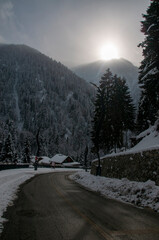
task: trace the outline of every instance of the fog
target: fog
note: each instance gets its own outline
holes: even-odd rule
[[[127,59],[136,65],[139,65],[142,58],[142,50],[136,46],[144,39],[143,33],[140,32],[141,25],[140,21],[144,20],[141,14],[145,13],[150,3],[150,0],[77,0],[0,0],[0,43],[6,43],[25,44],[37,49],[47,55],[61,62],[70,67],[76,65],[95,61],[101,58],[99,54],[101,46],[111,42],[117,47],[120,57]]]

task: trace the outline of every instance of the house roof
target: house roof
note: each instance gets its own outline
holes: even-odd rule
[[[57,163],[63,163],[63,162],[68,156],[60,154],[56,154],[55,156],[51,158],[51,161]]]
[[[80,163],[78,162],[71,162],[69,163],[65,163],[62,165],[67,166],[80,166]]]
[[[52,161],[51,160],[50,158],[46,156],[42,156],[41,158],[43,159],[38,162],[42,163],[46,163],[48,164]]]

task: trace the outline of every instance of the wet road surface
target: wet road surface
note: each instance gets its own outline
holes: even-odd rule
[[[19,191],[18,198],[15,202],[14,206],[9,207],[5,215],[5,217],[10,220],[4,225],[4,230],[0,239],[5,240],[89,240],[96,240],[100,239],[113,240],[159,240],[159,215],[151,210],[137,208],[133,206],[102,197],[98,194],[90,191],[88,191],[68,178],[70,172],[65,172],[61,173],[46,174],[37,176],[23,184]]]

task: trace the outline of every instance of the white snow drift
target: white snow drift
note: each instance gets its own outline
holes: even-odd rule
[[[115,179],[97,176],[91,175],[90,173],[86,172],[78,172],[71,176],[72,181],[73,180],[74,180],[80,184],[92,190],[100,193],[108,198],[118,199],[118,200],[129,203],[144,207],[149,207],[159,212],[159,186],[155,186],[155,182],[149,180],[146,182],[141,182],[129,181],[128,179],[124,178],[120,180],[119,179]]]

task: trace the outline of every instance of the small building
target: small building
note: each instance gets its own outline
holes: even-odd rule
[[[39,160],[39,162],[46,163],[46,164],[50,164],[51,160],[50,158],[46,156],[43,156],[38,158]]]
[[[66,167],[79,167],[80,165],[80,163],[73,161],[73,159],[69,156],[68,156],[61,154],[56,154],[55,156],[51,158],[51,162],[54,162],[55,164],[55,166]]]
[[[50,166],[51,162],[51,159],[50,158],[46,156],[41,156],[43,157],[38,157],[38,162],[39,166],[43,166],[47,167]]]

